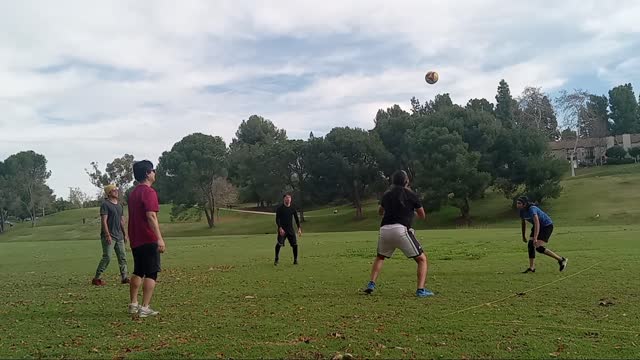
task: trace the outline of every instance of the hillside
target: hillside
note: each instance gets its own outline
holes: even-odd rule
[[[541,207],[548,211],[558,226],[611,225],[628,225],[640,223],[640,193],[638,185],[640,181],[640,164],[580,169],[577,176],[573,178],[565,178],[562,183],[563,193],[559,199],[549,201]],[[98,238],[99,228],[98,208],[89,208],[66,211],[42,218],[35,229],[28,224],[19,224],[6,233],[0,236],[0,241],[27,241],[93,239]],[[170,222],[170,205],[162,205],[160,215],[161,227],[166,238],[182,237],[274,233],[274,219],[272,214],[244,213],[222,209],[215,229],[208,229],[205,222]],[[354,211],[349,205],[306,212],[306,221],[303,226],[305,232],[327,232],[375,230],[379,223],[376,201],[369,201],[364,208],[365,219],[354,220]],[[498,194],[489,192],[483,199],[474,202],[471,207],[474,227],[488,227],[501,228],[513,226],[518,227],[517,213],[510,209],[510,201]],[[456,226],[455,221],[459,214],[456,208],[445,208],[440,211],[429,215],[427,221],[416,223],[416,229],[452,228]],[[334,209],[338,209],[338,213],[334,215]],[[83,217],[87,221],[83,225]]]

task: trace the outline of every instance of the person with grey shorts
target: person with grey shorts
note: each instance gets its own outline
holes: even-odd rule
[[[391,257],[396,249],[400,249],[406,257],[414,259],[418,268],[416,297],[426,297],[434,295],[431,291],[425,288],[427,272],[427,258],[411,226],[415,212],[420,219],[425,219],[426,215],[418,195],[409,188],[409,181],[407,173],[401,170],[393,174],[391,188],[384,194],[380,203],[379,214],[383,216],[380,228],[377,250],[377,255],[374,261],[371,272],[371,279],[364,290],[365,294],[371,294],[376,288],[376,281],[380,273],[385,259]]]

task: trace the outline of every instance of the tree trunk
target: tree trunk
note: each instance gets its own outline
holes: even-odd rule
[[[6,214],[4,209],[0,209],[0,233],[2,233],[4,232],[4,228],[6,219]]]
[[[205,207],[205,213],[207,221],[209,228],[213,228],[215,226],[214,221],[214,215],[213,210],[208,207]]]
[[[362,207],[359,190],[357,179],[353,181],[354,193],[354,204],[356,208],[356,218],[360,220],[363,216]]]
[[[300,220],[303,224],[306,220],[305,219],[304,212],[304,208],[303,195],[302,186],[300,186],[299,191],[300,204],[299,208],[300,216]]]
[[[471,225],[470,209],[469,200],[466,196],[463,200],[463,203],[460,209],[462,217],[468,227],[469,226]]]

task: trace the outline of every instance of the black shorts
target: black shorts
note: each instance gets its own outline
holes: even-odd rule
[[[552,234],[553,230],[553,224],[547,226],[541,227],[539,232],[538,239],[543,241],[548,242]],[[530,235],[530,238],[533,239],[534,233],[534,227],[532,227]]]
[[[280,246],[285,246],[285,239],[288,239],[290,245],[292,246],[296,246],[297,244],[297,238],[294,232],[289,232],[287,231],[284,236],[281,236],[278,232],[277,241]]]
[[[133,274],[142,277],[150,277],[161,271],[160,266],[160,254],[158,250],[158,243],[148,243],[132,249],[132,251],[134,262],[134,269]]]

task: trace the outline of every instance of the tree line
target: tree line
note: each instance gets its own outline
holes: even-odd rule
[[[161,202],[173,204],[172,219],[182,219],[205,216],[210,227],[215,226],[215,209],[241,202],[253,202],[258,207],[268,207],[278,202],[285,191],[293,193],[304,218],[304,209],[346,200],[352,202],[356,217],[363,217],[363,201],[380,195],[388,186],[388,176],[400,167],[408,172],[414,188],[423,198],[427,209],[433,211],[445,206],[458,207],[462,221],[471,223],[471,202],[484,196],[489,187],[501,193],[509,200],[523,193],[540,202],[561,195],[560,179],[567,162],[551,158],[547,142],[552,141],[640,132],[640,109],[631,84],[616,86],[607,95],[595,95],[582,90],[563,91],[554,100],[539,88],[527,87],[519,97],[513,97],[506,81],[499,82],[494,103],[486,99],[471,99],[464,105],[454,104],[449,94],[440,94],[425,102],[413,97],[408,111],[397,105],[379,110],[375,116],[373,130],[337,126],[324,136],[309,135],[307,140],[288,139],[285,129],[279,129],[269,120],[255,114],[242,122],[228,147],[221,137],[199,133],[189,134],[161,155],[157,169],[159,175],[157,185]],[[46,213],[97,204],[97,199],[72,188],[67,200],[54,196],[46,181],[50,175],[43,155],[28,151],[15,154],[0,163],[0,232],[9,216],[35,221],[39,211]],[[132,185],[134,155],[126,154],[107,164],[104,170],[94,161],[86,171],[92,183],[100,189],[107,184],[116,184],[126,196]],[[564,130],[558,126],[558,115],[563,117]]]

